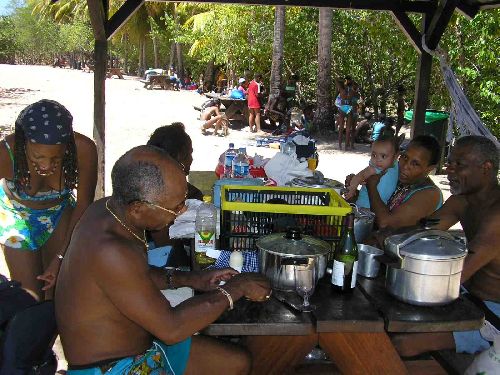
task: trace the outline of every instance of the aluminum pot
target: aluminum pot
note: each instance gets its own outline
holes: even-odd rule
[[[288,229],[286,233],[276,233],[261,238],[256,241],[256,245],[259,251],[260,271],[269,278],[273,289],[284,291],[295,291],[295,270],[296,266],[311,268],[315,268],[315,283],[325,274],[327,253],[332,249],[329,243],[315,238],[311,236],[301,235],[300,230],[296,229]]]
[[[411,304],[420,305],[441,305],[449,303],[458,298],[460,289],[460,282],[464,259],[468,253],[464,242],[456,236],[440,230],[417,230],[408,233],[390,236],[384,241],[386,253],[393,261],[381,260],[387,264],[386,283],[386,288],[389,293],[398,299]]]
[[[370,235],[372,232],[375,219],[375,214],[371,211],[369,209],[357,207],[355,204],[351,204],[352,207],[355,214],[354,229],[354,233],[356,241],[359,244],[363,243]]]

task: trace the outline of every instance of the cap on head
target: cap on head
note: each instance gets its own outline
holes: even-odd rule
[[[246,80],[245,78],[239,78],[238,82],[240,83],[238,84],[241,84],[247,81]]]
[[[43,99],[26,107],[19,115],[16,121],[16,128],[20,127],[24,133],[27,140],[32,143],[36,143],[48,145],[65,144],[71,140],[73,118],[70,112],[62,105],[54,100]]]

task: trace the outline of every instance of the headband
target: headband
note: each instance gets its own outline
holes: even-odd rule
[[[21,127],[25,135],[26,139],[33,143],[49,145],[65,144],[70,141],[72,132],[72,124],[73,118],[69,111],[61,104],[55,101],[46,99],[43,99],[26,107],[19,115],[16,121],[16,125]]]

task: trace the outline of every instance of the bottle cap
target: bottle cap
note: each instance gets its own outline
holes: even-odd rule
[[[203,202],[206,203],[211,203],[212,201],[212,197],[209,195],[204,195],[203,198]]]

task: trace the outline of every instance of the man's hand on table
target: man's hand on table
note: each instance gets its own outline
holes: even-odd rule
[[[233,269],[229,268],[223,269],[218,269],[198,271],[193,271],[185,273],[187,277],[186,283],[191,287],[196,290],[201,291],[208,291],[213,290],[219,285],[221,281],[227,282],[234,276],[239,273]]]
[[[223,287],[233,296],[233,292],[237,298],[244,297],[251,301],[258,302],[263,302],[269,299],[271,295],[271,286],[268,278],[258,273],[241,273],[243,274],[238,274],[230,279]]]

